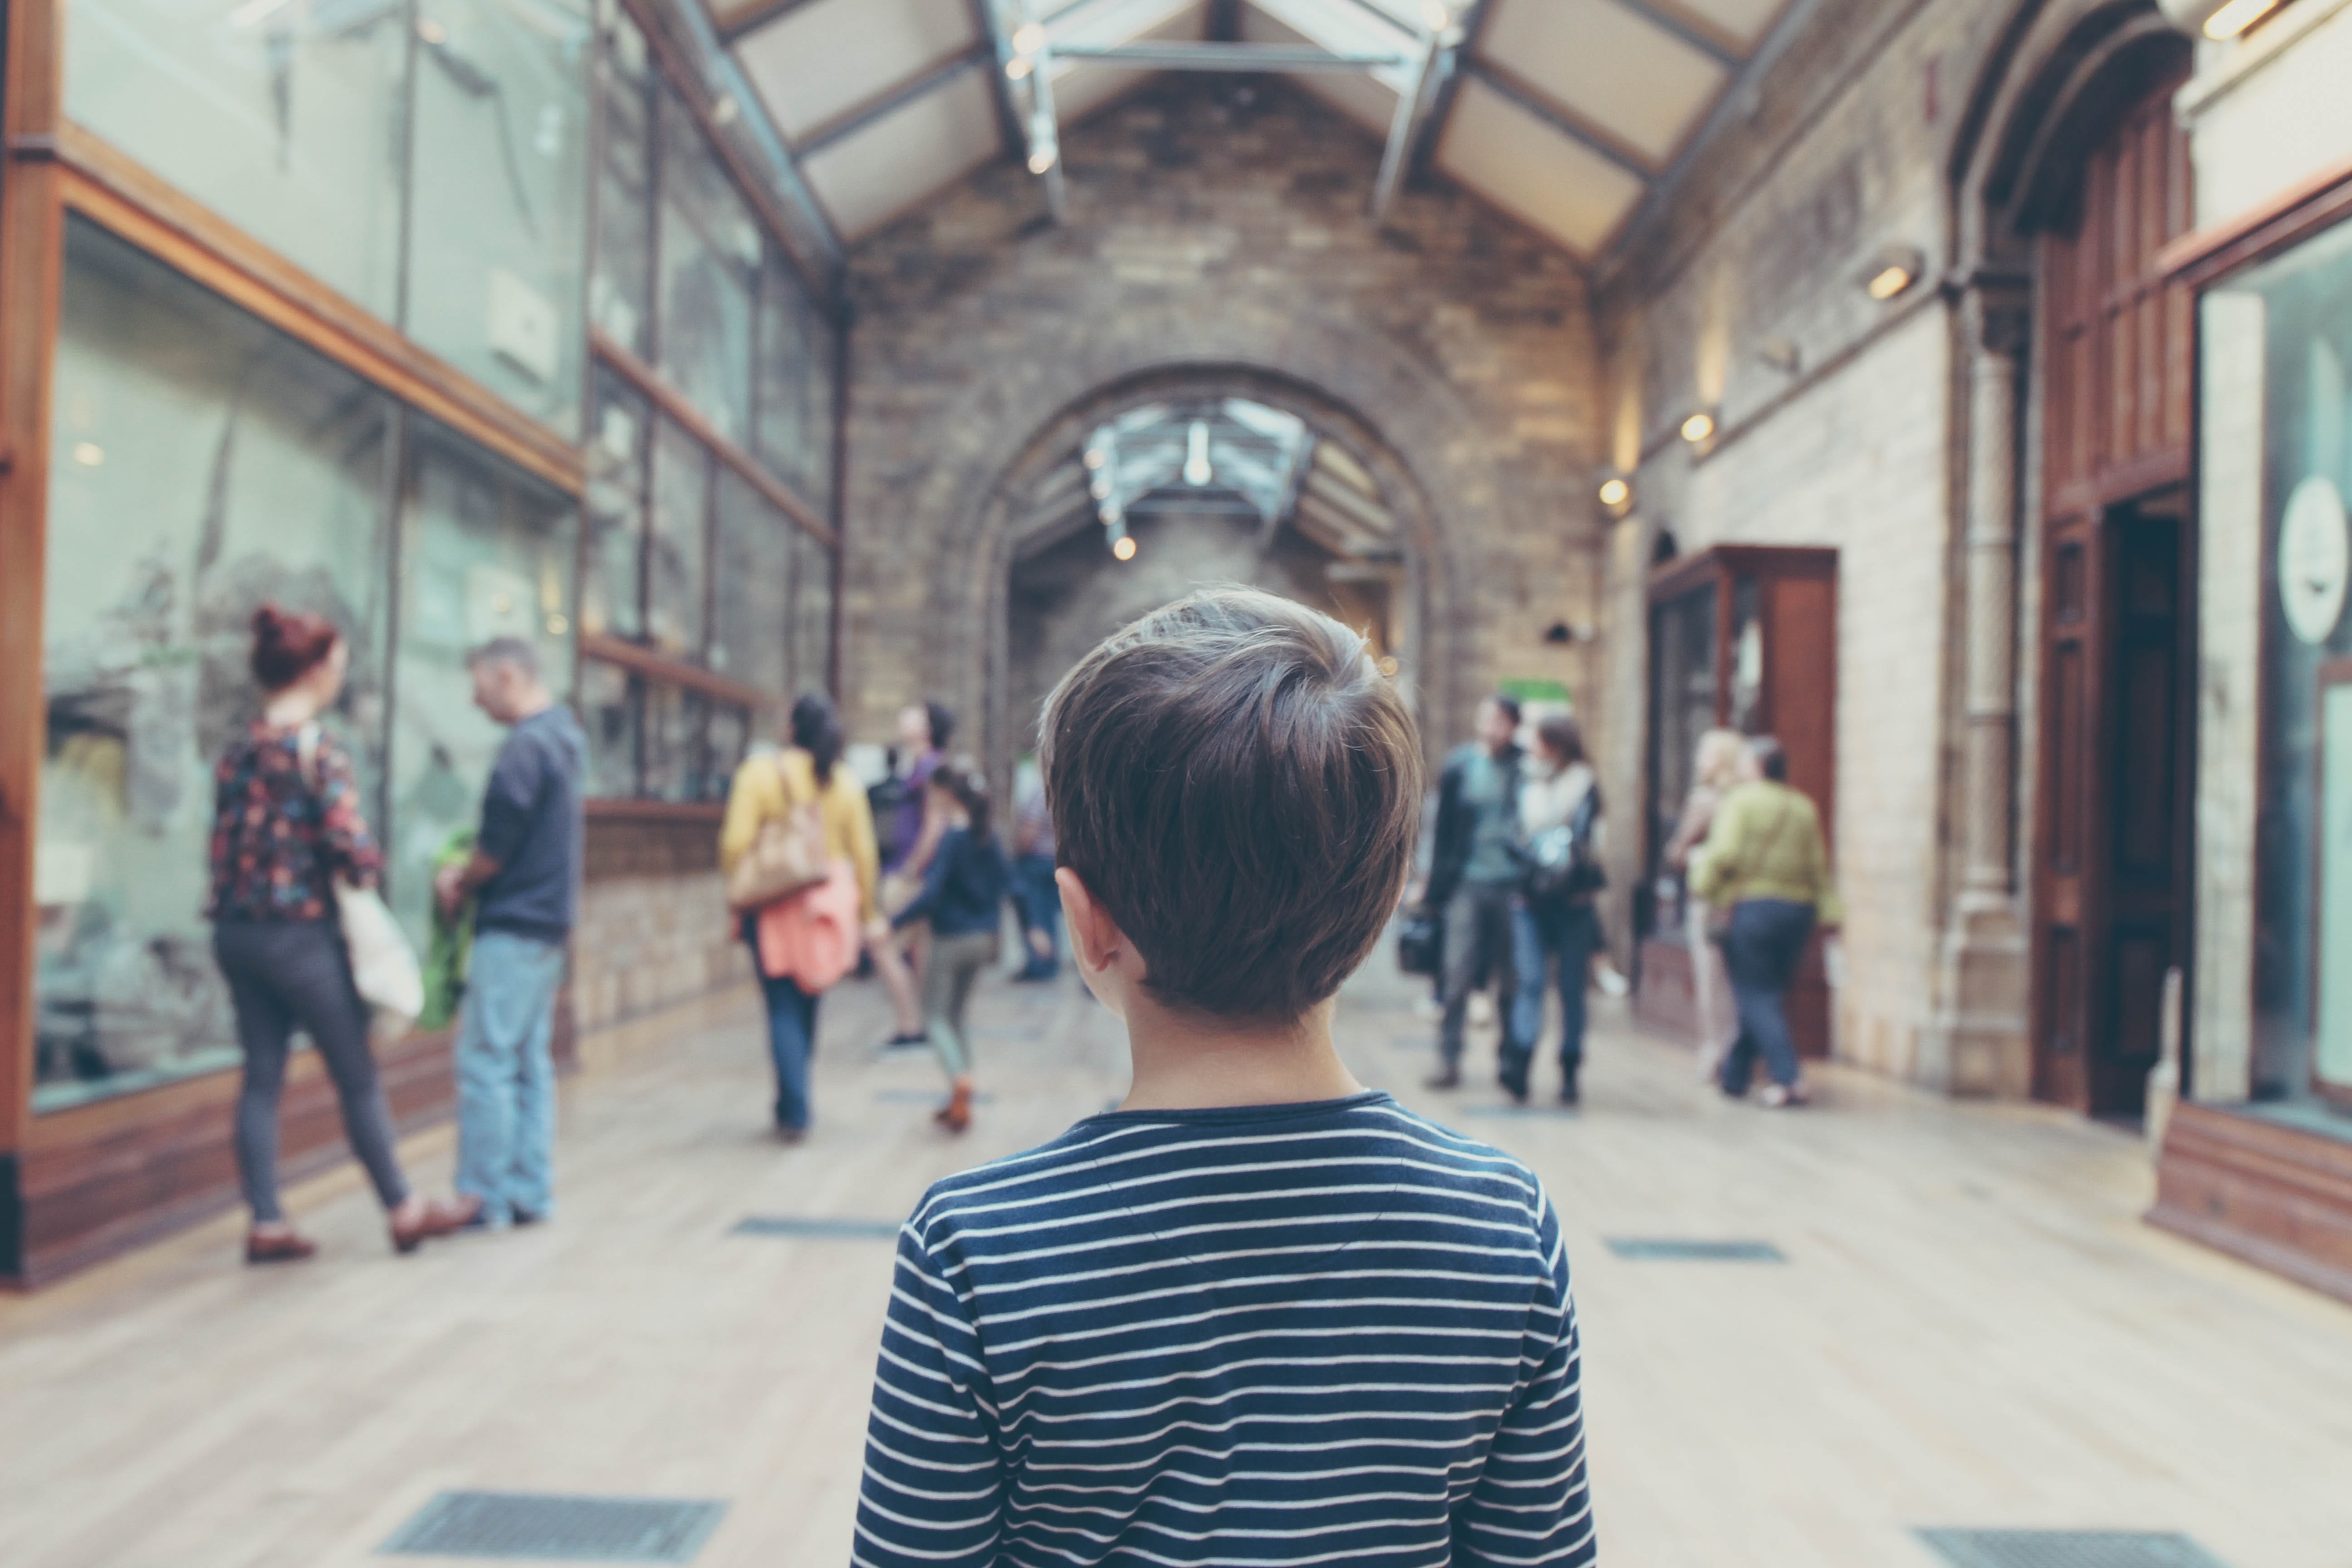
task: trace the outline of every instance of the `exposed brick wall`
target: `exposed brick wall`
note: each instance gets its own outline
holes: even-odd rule
[[[1582,649],[1543,643],[1546,627],[1596,619],[1598,520],[1590,496],[1599,442],[1596,363],[1583,286],[1575,264],[1554,246],[1449,185],[1406,192],[1386,234],[1373,231],[1364,213],[1381,151],[1373,136],[1282,83],[1172,76],[1065,137],[1070,202],[1065,226],[1043,224],[1037,183],[1014,165],[996,165],[864,245],[852,260],[859,324],[855,335],[845,617],[853,734],[881,740],[898,704],[934,692],[977,713],[1005,646],[1007,526],[996,490],[1045,430],[1091,401],[1165,374],[1231,370],[1344,413],[1413,495],[1421,603],[1431,667],[1415,672],[1437,742],[1466,721],[1467,696],[1501,675],[1556,678],[1585,695],[1591,675]]]
[[[749,959],[729,920],[716,859],[717,825],[704,821],[642,821],[602,819],[590,823],[581,912],[574,937],[572,990],[574,1025],[582,1034],[749,979]]]

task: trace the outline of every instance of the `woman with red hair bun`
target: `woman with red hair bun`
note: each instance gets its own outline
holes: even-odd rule
[[[235,1138],[243,1188],[252,1216],[245,1254],[253,1264],[305,1259],[317,1250],[283,1215],[277,1188],[278,1113],[292,1034],[299,1027],[315,1044],[337,1091],[348,1139],[388,1214],[393,1246],[403,1254],[463,1223],[461,1211],[412,1193],[398,1165],[391,1120],[370,1047],[368,1009],[358,994],[336,913],[335,882],[372,889],[380,882],[383,858],[360,810],[358,787],[349,753],[316,721],[338,699],[347,671],[349,647],[331,622],[266,603],[254,616],[251,669],[264,694],[261,716],[229,742],[217,762],[208,916],[215,923],[215,954],[231,992],[244,1065]]]

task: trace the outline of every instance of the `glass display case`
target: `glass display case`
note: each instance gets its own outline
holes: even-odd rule
[[[2251,1091],[2256,1101],[2352,1107],[2352,621],[2344,615],[2352,555],[2346,497],[2352,492],[2352,224],[2339,224],[2206,291],[2200,299],[2201,353],[2212,374],[2231,378],[2231,395],[2206,397],[2201,435],[2206,470],[2256,488],[2265,568],[2262,574],[2260,721],[2256,804]]]
[[[1813,798],[1827,835],[1834,832],[1837,552],[1826,549],[1726,546],[1659,567],[1649,586],[1649,791],[1643,805],[1644,875],[1634,900],[1638,974],[1636,1013],[1660,1030],[1685,1035],[1695,1026],[1692,959],[1686,931],[1686,889],[1664,856],[1695,782],[1696,752],[1702,734],[1717,727],[1780,739],[1790,759],[1790,783]],[[1830,1046],[1830,1001],[1816,944],[1789,996],[1790,1023],[1805,1055],[1826,1056]]]

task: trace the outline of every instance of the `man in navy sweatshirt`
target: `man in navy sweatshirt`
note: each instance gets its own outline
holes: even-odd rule
[[[457,1190],[472,1210],[471,1223],[488,1229],[534,1222],[551,1215],[554,1088],[550,1048],[554,1005],[577,913],[583,853],[583,782],[586,762],[585,737],[569,707],[556,701],[544,681],[536,648],[520,638],[493,639],[467,657],[477,707],[510,730],[493,765],[473,856],[436,876],[436,893],[444,910],[454,914],[469,899],[476,900],[475,931],[456,1053],[459,1142]]]

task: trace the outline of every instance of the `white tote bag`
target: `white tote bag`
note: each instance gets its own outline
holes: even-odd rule
[[[371,1037],[380,1046],[394,1043],[408,1033],[424,1008],[425,994],[420,962],[380,895],[338,876],[334,885],[338,917],[358,993],[372,1010]],[[318,786],[314,762],[320,731],[315,721],[303,725],[297,741],[302,776],[315,794]]]

